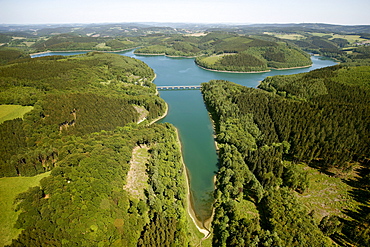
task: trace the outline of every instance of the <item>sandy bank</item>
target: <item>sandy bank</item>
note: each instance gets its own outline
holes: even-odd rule
[[[198,220],[195,213],[194,209],[191,202],[190,183],[189,178],[188,171],[183,159],[183,157],[181,154],[181,160],[185,173],[184,175],[186,180],[187,201],[187,211],[190,217],[199,231],[204,234],[204,238],[202,239],[207,239],[210,235],[211,232],[207,229],[204,227],[204,223]],[[178,130],[176,128],[176,134],[177,140],[179,144],[180,150],[182,150],[182,145],[179,136]],[[210,220],[206,220],[206,222],[208,221]]]
[[[169,108],[167,103],[165,101],[166,108],[164,114],[163,114],[150,122],[148,125],[150,125],[164,118],[168,114],[168,110]]]
[[[191,200],[190,185],[188,171],[183,159],[182,152],[182,145],[179,136],[178,130],[176,128],[176,136],[179,147],[181,151],[181,160],[184,170],[184,174],[186,182],[185,181],[186,187],[186,195],[187,193],[186,203],[187,211],[190,217],[199,231],[203,234],[204,234],[204,239],[208,238],[210,235],[210,231],[203,226],[205,226],[209,227],[210,226],[212,217],[204,222],[199,221],[196,216],[194,209],[192,205]],[[168,111],[168,106],[166,102],[166,109],[165,113],[161,116],[152,121],[149,125],[150,125],[165,117],[167,115]]]
[[[270,68],[269,70],[259,71],[251,71],[247,72],[239,71],[231,71],[219,70],[209,69],[201,66],[197,64],[197,66],[205,70],[216,72],[229,73],[261,73],[270,72],[272,70],[284,70],[297,69],[311,67],[312,65],[313,64],[302,66],[293,67],[281,68]]]
[[[196,65],[200,68],[201,68],[205,70],[216,72],[227,73],[262,73],[269,72],[272,70],[256,71],[251,71],[247,72],[239,71],[233,71],[219,70],[209,69],[201,66],[197,64]]]
[[[150,56],[164,56],[174,58],[194,58],[198,56],[181,56],[167,55],[164,53],[140,53],[134,52],[135,55]]]
[[[295,67],[281,68],[271,68],[274,70],[282,70],[297,69],[311,67],[312,65],[311,63],[310,65],[302,66]]]

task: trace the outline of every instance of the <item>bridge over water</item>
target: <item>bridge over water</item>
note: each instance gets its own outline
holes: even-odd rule
[[[201,86],[199,85],[189,85],[191,86],[187,85],[178,85],[174,86],[157,86],[157,90],[197,90],[201,89]]]

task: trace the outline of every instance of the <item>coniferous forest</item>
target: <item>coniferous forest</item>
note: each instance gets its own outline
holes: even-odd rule
[[[370,66],[350,67],[338,65],[298,75],[268,77],[259,85],[259,89],[248,88],[226,81],[211,81],[202,85],[204,99],[215,122],[220,161],[220,167],[217,177],[215,196],[215,214],[213,222],[214,235],[213,246],[332,246],[334,242],[343,246],[366,246],[370,245],[369,230],[370,205],[369,180],[370,165],[369,161],[370,85]],[[330,177],[340,177],[355,171],[356,176],[343,178],[343,181],[351,186],[351,197],[360,204],[357,209],[341,208],[345,214],[339,216],[339,212],[323,215],[311,204],[303,204],[302,198],[309,196],[310,190],[314,190],[315,184],[308,179],[308,171],[311,167]]]

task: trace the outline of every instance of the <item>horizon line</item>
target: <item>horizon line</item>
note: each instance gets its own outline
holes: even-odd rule
[[[182,24],[205,25],[287,25],[308,24],[324,24],[328,25],[351,26],[370,26],[370,24],[341,24],[337,23],[315,22],[268,22],[264,23],[254,22],[245,22],[247,23],[239,22],[187,22],[165,21],[125,21],[123,22],[63,22],[47,23],[49,22],[41,23],[0,23],[0,25],[15,25],[19,26],[26,25],[78,25],[101,24],[156,24]]]

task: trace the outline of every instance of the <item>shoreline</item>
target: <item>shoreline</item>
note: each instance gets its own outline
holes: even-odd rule
[[[312,66],[313,64],[302,66],[293,67],[281,68],[269,68],[268,70],[256,71],[247,71],[249,72],[243,71],[235,71],[219,70],[211,69],[201,66],[196,63],[195,63],[198,67],[205,70],[214,72],[227,73],[263,73],[270,72],[273,70],[287,70],[294,69],[307,68]],[[93,51],[100,52],[113,53],[126,51],[133,50],[138,48],[140,47],[133,47],[135,48],[130,48],[121,50],[113,51],[88,50],[77,50],[57,51],[49,51],[51,50],[40,52],[28,54],[31,56],[49,53],[54,52],[95,52]],[[132,53],[139,56],[164,56],[172,58],[195,58],[199,56],[175,56],[167,55],[164,53],[134,53],[136,52]]]
[[[177,141],[181,151],[181,162],[183,166],[186,185],[187,197],[186,202],[187,206],[187,212],[196,227],[199,231],[200,232],[204,234],[204,238],[203,236],[202,240],[208,239],[212,232],[203,225],[211,219],[213,215],[208,219],[203,222],[199,221],[196,216],[191,200],[190,182],[188,170],[183,159],[182,150],[182,143],[181,143],[178,130],[175,127]]]
[[[155,119],[152,120],[148,125],[148,126],[151,125],[156,122],[166,117],[168,113],[169,108],[167,102],[165,102],[166,108],[164,113],[160,116]]]
[[[310,65],[302,66],[293,67],[285,68],[274,68],[271,70],[287,70],[294,69],[307,68],[312,66],[313,64],[312,62]]]
[[[247,72],[239,71],[231,71],[221,70],[209,69],[199,65],[196,63],[195,63],[198,67],[205,70],[214,72],[227,73],[264,73],[272,71],[270,70],[272,69],[261,71],[251,71]]]
[[[307,68],[312,66],[313,64],[302,66],[293,67],[281,68],[270,68],[269,70],[259,71],[251,71],[247,72],[239,71],[231,71],[221,70],[209,69],[199,65],[196,63],[197,66],[202,69],[209,71],[225,73],[262,73],[271,72],[273,70],[287,70],[294,69]]]
[[[195,58],[198,56],[177,56],[167,55],[164,53],[136,53],[134,52],[135,55],[148,56],[164,56],[174,58]]]
[[[186,209],[189,216],[200,233],[204,234],[203,240],[209,238],[211,234],[211,230],[206,229],[210,227],[207,227],[205,225],[210,226],[213,217],[214,209],[213,210],[211,217],[203,222],[199,221],[196,216],[191,200],[190,180],[187,167],[186,166],[183,158],[182,149],[182,144],[180,140],[178,129],[175,127],[176,137],[180,149],[181,155],[181,162],[184,169],[185,182],[186,190]],[[165,110],[164,114],[155,119],[151,121],[148,125],[150,125],[164,118],[168,113],[169,108],[167,102],[165,102],[166,106],[166,110]]]

